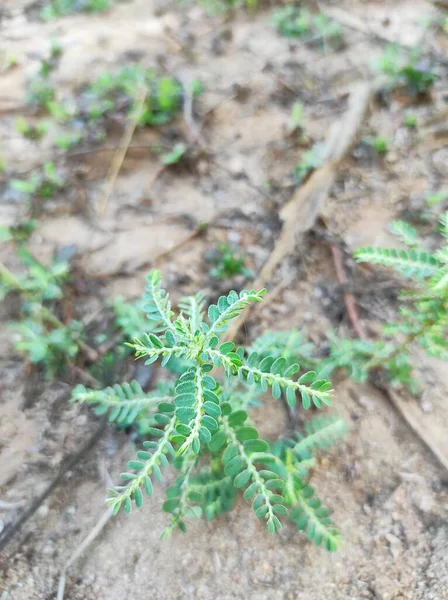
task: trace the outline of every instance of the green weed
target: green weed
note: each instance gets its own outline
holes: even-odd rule
[[[220,279],[227,279],[237,275],[241,275],[247,278],[253,278],[253,273],[245,266],[245,259],[241,249],[233,245],[223,243],[210,253],[209,261],[213,263],[214,267],[210,270],[210,274],[213,278]]]
[[[388,45],[385,50],[382,57],[374,64],[375,67],[389,77],[389,87],[394,88],[400,85],[405,85],[412,96],[417,96],[426,93],[438,78],[438,76],[429,60],[425,58],[421,57],[420,49],[417,47],[408,52],[395,45]]]
[[[313,44],[326,45],[336,49],[340,48],[343,42],[343,34],[341,26],[336,22],[328,18],[322,14],[313,14],[309,10],[293,5],[287,5],[273,12],[272,19],[273,24],[282,36],[303,39],[306,43]]]
[[[163,508],[170,516],[164,537],[177,528],[185,532],[187,519],[202,517],[209,520],[233,508],[237,490],[244,491],[243,498],[251,502],[255,516],[265,523],[269,532],[274,533],[282,527],[281,518],[287,517],[317,545],[334,552],[340,544],[340,535],[308,481],[310,468],[315,464],[314,454],[319,448],[326,449],[346,431],[343,420],[333,417],[319,417],[306,425],[307,436],[298,435],[295,439],[278,441],[272,445],[261,438],[247,411],[253,404],[254,396],[261,402],[263,392],[271,391],[275,399],[284,395],[289,405],[294,406],[299,396],[305,409],[313,405],[319,408],[330,403],[331,384],[309,371],[297,376],[302,370],[292,359],[294,350],[290,346],[290,358],[268,354],[273,341],[269,338],[266,353],[263,339],[256,341],[257,350],[237,348],[233,342],[220,340],[230,321],[238,316],[250,303],[262,301],[264,291],[231,292],[209,307],[206,315],[203,294],[182,299],[180,315],[174,316],[167,292],[161,288],[161,274],[154,270],[148,278],[145,296],[145,310],[153,326],[152,332],[143,334],[131,344],[136,356],[149,365],[160,359],[163,367],[173,357],[187,362],[175,381],[169,380],[155,392],[145,393],[135,381],[99,390],[90,390],[78,385],[73,392],[73,400],[94,405],[98,414],[109,413],[109,420],[118,424],[131,423],[138,428],[140,419],[146,419],[148,438],[121,476],[123,484],[109,490],[108,503],[116,514],[122,507],[127,514],[133,506],[142,507],[144,495],[152,496],[154,482],[163,480],[162,470],[172,463],[179,473],[173,485],[168,488]],[[218,381],[214,375],[214,367],[222,367],[224,373]]]

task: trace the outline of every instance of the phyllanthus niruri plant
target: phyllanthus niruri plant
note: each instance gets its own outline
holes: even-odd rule
[[[406,386],[414,393],[418,392],[418,383],[413,379],[412,350],[414,344],[424,349],[429,355],[442,360],[448,360],[448,212],[441,217],[441,229],[442,241],[438,249],[432,252],[425,250],[415,228],[405,221],[393,221],[391,230],[407,248],[403,249],[366,247],[358,250],[354,255],[358,262],[366,262],[392,269],[409,280],[411,284],[410,289],[404,289],[400,295],[399,314],[397,320],[384,326],[381,338],[375,341],[332,338],[329,357],[322,372],[327,375],[339,367],[346,368],[351,376],[357,381],[366,381],[372,369],[380,367],[384,369],[392,385],[396,387]]]
[[[171,515],[165,536],[178,527],[184,532],[186,518],[202,516],[211,519],[232,507],[238,489],[242,490],[245,499],[251,501],[255,516],[265,521],[269,532],[274,534],[281,526],[280,518],[288,516],[317,545],[334,552],[341,541],[330,517],[307,480],[315,451],[330,446],[345,430],[343,420],[333,417],[320,417],[307,424],[308,437],[297,435],[297,439],[278,441],[271,446],[261,438],[246,411],[258,403],[263,392],[270,390],[274,398],[284,395],[289,405],[294,406],[299,396],[305,409],[329,405],[332,392],[330,383],[309,370],[296,379],[301,367],[291,360],[291,349],[286,358],[274,351],[275,357],[264,350],[273,345],[272,336],[262,337],[254,346],[256,350],[238,349],[232,341],[219,341],[230,321],[238,316],[251,302],[261,302],[266,290],[234,292],[223,296],[204,313],[205,300],[202,294],[183,299],[180,303],[181,314],[174,316],[167,292],[161,288],[161,272],[153,270],[149,277],[144,298],[149,330],[131,344],[137,358],[143,358],[148,365],[160,359],[164,367],[174,358],[184,365],[182,373],[172,384],[165,382],[159,390],[146,394],[136,382],[118,385],[99,391],[78,386],[74,391],[74,400],[96,405],[98,413],[109,412],[109,420],[122,425],[138,424],[140,418],[145,419],[150,440],[144,442],[135,459],[128,462],[126,472],[121,474],[124,484],[111,489],[107,502],[117,514],[121,507],[128,514],[133,505],[142,506],[144,494],[152,496],[153,480],[162,481],[162,471],[170,463],[180,471],[175,483],[167,491],[167,498],[162,508]]]

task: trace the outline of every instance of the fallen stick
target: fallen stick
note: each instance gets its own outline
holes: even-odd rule
[[[253,285],[254,289],[263,288],[271,280],[275,270],[282,260],[293,252],[296,244],[306,232],[312,228],[324,206],[326,200],[337,176],[339,165],[354,142],[367,112],[372,95],[378,87],[379,83],[370,84],[365,83],[357,85],[349,97],[349,106],[344,116],[333,130],[326,142],[323,151],[323,157],[325,162],[322,167],[315,170],[305,184],[297,189],[289,201],[280,212],[280,217],[284,224],[280,235],[268,260],[263,267]],[[235,339],[240,329],[248,317],[251,311],[247,309],[234,321],[225,335],[225,339]]]
[[[349,291],[344,291],[343,294],[344,302],[350,322],[357,336],[361,339],[365,339],[365,335],[360,323],[358,311],[353,293]],[[330,244],[330,250],[331,250],[335,266],[336,273],[339,284],[344,285],[348,282],[343,262],[343,256],[339,247],[334,244]]]
[[[63,600],[64,596],[67,572],[76,561],[80,557],[106,526],[113,514],[112,508],[110,508],[105,511],[90,532],[76,549],[64,566],[61,571],[58,587],[57,600]]]
[[[134,113],[132,117],[129,121],[125,130],[120,146],[116,151],[112,159],[107,176],[103,192],[103,196],[99,208],[100,214],[104,215],[106,210],[109,199],[113,191],[117,177],[124,161],[126,154],[135,132],[147,94],[147,90],[143,87],[139,92],[136,99],[136,105]]]

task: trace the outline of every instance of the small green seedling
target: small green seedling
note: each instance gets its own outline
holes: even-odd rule
[[[404,118],[403,123],[404,126],[410,128],[416,128],[417,126],[417,117],[415,114],[411,113],[407,113]]]
[[[179,163],[185,155],[187,148],[185,144],[180,142],[176,144],[170,152],[162,154],[161,157],[163,164],[167,165],[171,165]]]
[[[63,289],[69,278],[69,265],[66,261],[56,260],[49,266],[43,265],[23,246],[23,236],[18,234],[17,229],[11,229],[10,236],[2,241],[14,241],[18,244],[17,254],[26,270],[23,275],[17,276],[10,272],[5,266],[0,264],[0,299],[12,293],[17,294],[20,299],[20,306],[23,317],[23,321],[10,323],[10,328],[19,336],[15,347],[27,357],[31,363],[41,366],[48,377],[53,377],[62,371],[69,361],[76,356],[82,344],[83,325],[74,319],[65,324],[55,316],[55,308],[64,295]],[[29,234],[30,222],[25,227],[25,233]]]
[[[237,275],[241,275],[249,279],[253,278],[253,273],[245,266],[245,259],[241,249],[233,245],[222,243],[213,251],[212,251],[209,259],[215,266],[211,269],[210,274],[213,277],[217,279],[227,279]]]
[[[428,205],[431,206],[435,206],[443,203],[448,200],[448,191],[446,190],[442,190],[435,192],[431,192],[427,194],[425,199]]]
[[[342,29],[338,23],[328,18],[322,14],[313,14],[306,9],[293,5],[289,4],[273,12],[272,18],[273,24],[282,36],[294,38],[301,38],[307,43],[312,44],[327,45],[335,49],[339,48],[343,42]]]
[[[22,117],[19,117],[16,121],[15,125],[18,132],[24,137],[30,140],[35,141],[42,139],[44,135],[48,132],[49,125],[45,122],[39,122],[35,124],[29,123]]]
[[[298,128],[302,127],[304,118],[304,108],[302,103],[296,102],[293,106],[291,111],[290,122],[290,129],[295,130]]]
[[[386,48],[382,57],[373,65],[379,70],[389,77],[389,88],[394,88],[401,85],[405,85],[412,96],[417,96],[426,93],[437,79],[438,76],[429,60],[421,57],[420,49],[417,47],[407,52],[395,45],[389,45]]]
[[[72,319],[68,325],[49,329],[46,324],[41,321],[40,317],[36,315],[21,322],[11,324],[10,329],[19,337],[15,345],[16,349],[27,357],[30,363],[41,366],[48,378],[53,378],[64,371],[68,361],[74,358],[79,353],[79,342],[82,338],[83,324]]]
[[[22,244],[27,241],[32,233],[35,229],[37,224],[35,220],[30,219],[11,226],[0,226],[0,243],[7,242],[14,242],[18,244]]]
[[[25,179],[12,179],[10,183],[11,189],[31,199],[34,197],[42,199],[47,199],[55,196],[57,192],[61,190],[65,187],[66,183],[65,179],[55,166],[53,162],[46,162],[42,168],[35,172]]]
[[[38,109],[47,109],[50,104],[55,101],[56,95],[55,89],[51,79],[52,72],[57,68],[62,52],[62,48],[56,40],[52,40],[50,50],[49,56],[40,61],[38,72],[28,81],[26,99],[27,103]]]
[[[58,17],[68,16],[69,15],[80,12],[89,12],[94,13],[103,12],[111,8],[114,0],[50,0],[42,9],[40,15],[41,19],[45,21],[51,21]]]
[[[170,516],[165,536],[175,529],[186,530],[186,520],[202,516],[209,520],[232,508],[239,489],[246,501],[250,501],[255,515],[265,523],[269,532],[274,533],[282,527],[281,518],[287,517],[317,545],[334,552],[340,544],[341,538],[330,517],[308,482],[310,468],[315,464],[314,453],[320,448],[327,449],[346,430],[343,421],[336,417],[319,417],[306,425],[307,436],[270,444],[261,437],[248,413],[255,393],[260,403],[264,392],[270,391],[275,399],[284,395],[289,405],[294,406],[300,396],[304,409],[330,404],[331,384],[311,371],[302,373],[299,364],[265,354],[258,341],[257,351],[238,347],[222,338],[230,322],[252,303],[262,301],[264,290],[231,292],[210,306],[205,315],[203,295],[191,296],[181,301],[181,314],[174,315],[167,292],[161,286],[161,272],[153,271],[148,278],[145,296],[145,309],[154,332],[143,334],[131,344],[136,356],[150,365],[160,359],[163,367],[173,356],[187,363],[175,381],[167,381],[162,389],[146,394],[135,381],[99,390],[90,390],[78,385],[73,392],[73,400],[95,405],[98,414],[109,413],[109,420],[118,423],[139,421],[141,415],[154,425],[148,427],[148,438],[121,476],[123,483],[110,490],[107,502],[115,514],[122,508],[128,514],[134,505],[141,508],[145,494],[152,496],[154,482],[162,480],[162,472],[170,463],[179,471],[176,480],[167,490],[163,508]],[[220,367],[223,372],[219,377],[215,370]]]
[[[298,185],[302,184],[305,179],[317,168],[321,166],[323,161],[321,144],[317,143],[309,150],[303,152],[300,161],[296,167],[294,173],[294,182]]]
[[[230,11],[234,11],[238,9],[242,9],[253,10],[257,8],[258,4],[258,0],[200,0],[201,5],[205,11],[211,14],[217,14]]]
[[[138,125],[160,125],[168,122],[174,118],[182,106],[183,102],[183,89],[180,83],[169,76],[160,76],[152,69],[145,68],[139,65],[131,65],[122,68],[116,74],[105,73],[86,89],[81,100],[90,120],[94,121],[108,114],[125,109],[130,113],[135,109],[135,103],[142,89],[147,90]]]
[[[55,145],[62,150],[66,151],[71,149],[76,146],[82,141],[83,137],[83,132],[67,132],[61,135],[60,135],[55,138]]]
[[[379,135],[375,137],[370,137],[364,138],[363,142],[374,150],[376,154],[381,155],[385,155],[389,151],[390,145],[390,139],[383,136]]]

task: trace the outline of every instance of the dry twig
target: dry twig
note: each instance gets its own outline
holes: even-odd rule
[[[364,339],[365,335],[360,323],[358,311],[353,293],[349,291],[344,291],[343,296],[345,305],[349,319],[356,334],[360,339]],[[347,285],[347,278],[343,262],[343,256],[339,247],[334,244],[330,244],[330,250],[331,250],[335,266],[336,273],[338,281],[341,285]]]
[[[333,130],[326,143],[323,152],[325,163],[313,173],[304,185],[295,190],[292,197],[282,210],[280,214],[284,226],[271,254],[253,285],[255,289],[263,288],[271,280],[275,270],[282,260],[293,252],[296,244],[304,234],[312,228],[324,206],[325,202],[337,176],[339,165],[354,142],[368,109],[370,100],[378,86],[378,82],[373,84],[361,84],[355,88],[349,98],[349,107],[342,119]],[[241,327],[246,320],[251,311],[245,310],[233,323],[226,335],[226,339],[235,339]]]
[[[110,197],[113,191],[117,177],[121,168],[128,149],[131,142],[140,117],[147,93],[146,88],[141,88],[137,96],[135,110],[126,127],[119,147],[115,152],[110,165],[103,192],[103,196],[99,208],[100,214],[104,215]]]
[[[101,532],[105,527],[112,516],[112,509],[110,508],[105,511],[90,532],[76,549],[62,569],[58,586],[57,600],[63,600],[64,596],[67,572],[76,561],[85,551]]]

